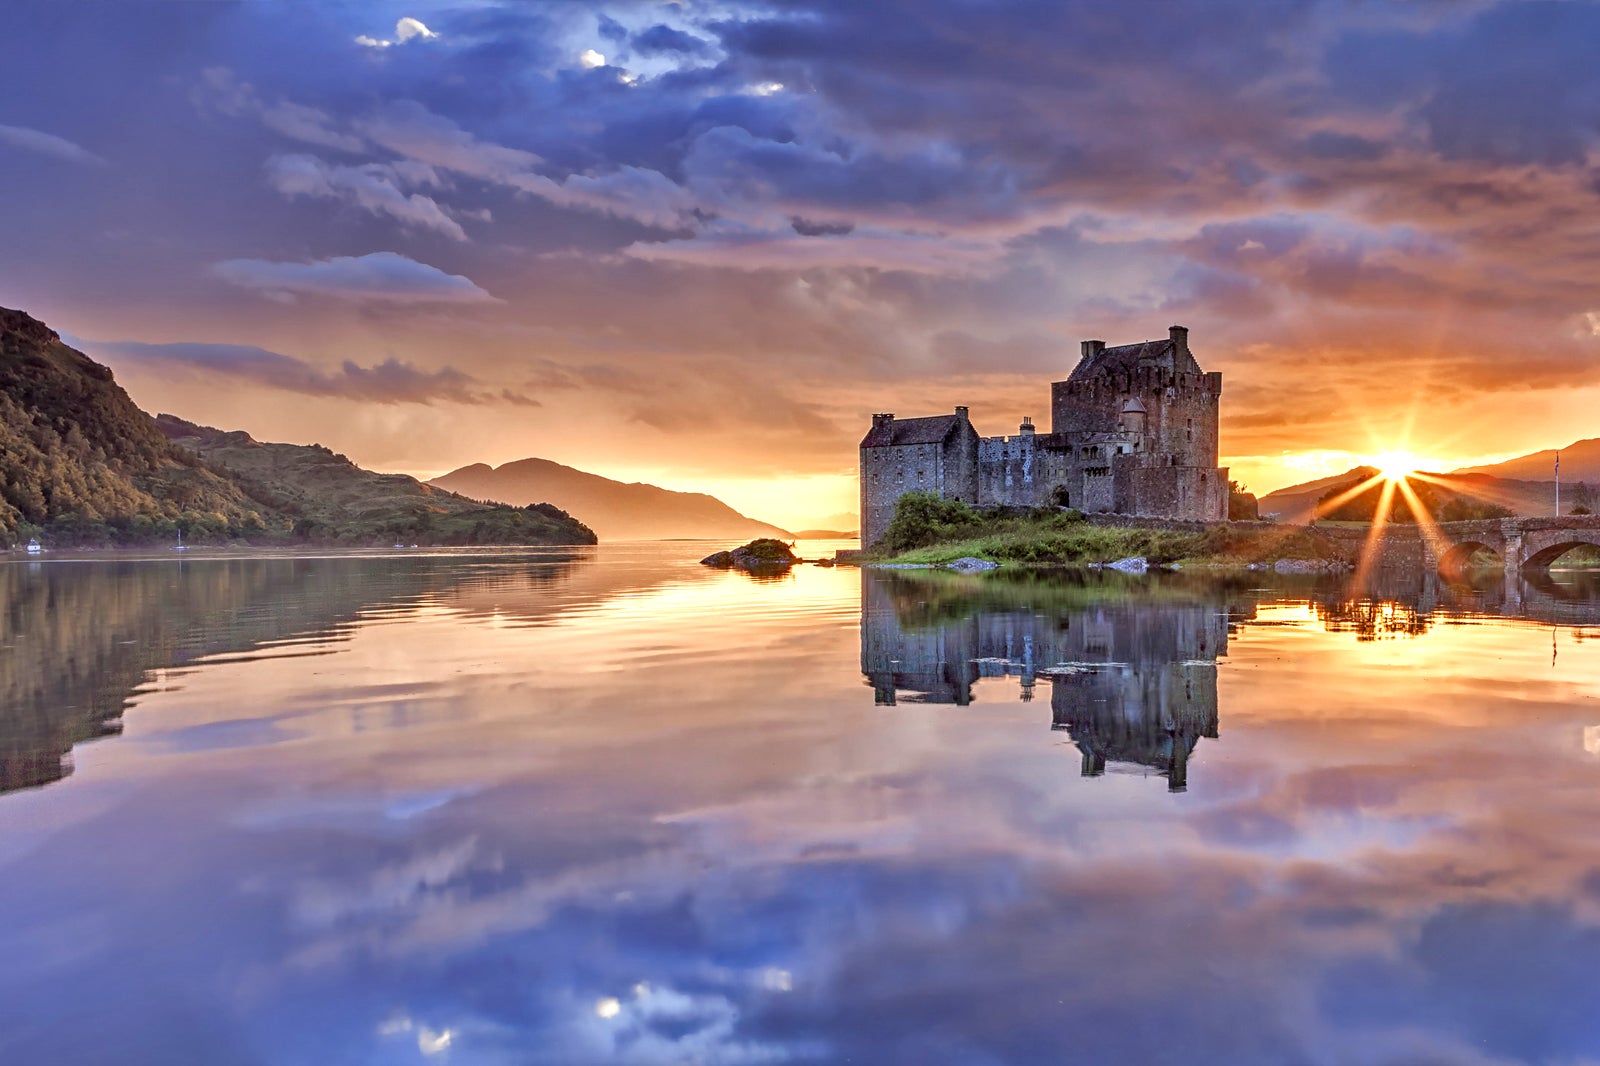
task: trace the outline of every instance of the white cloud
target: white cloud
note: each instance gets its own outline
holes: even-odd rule
[[[365,35],[361,35],[355,38],[356,43],[369,48],[383,49],[412,40],[426,40],[439,38],[439,34],[431,30],[419,20],[411,17],[402,17],[397,22],[395,28],[395,36],[394,40],[378,39]]]
[[[607,62],[606,56],[594,49],[587,49],[579,55],[580,65],[587,69],[593,69],[605,66]]]
[[[38,154],[77,163],[96,165],[108,165],[105,159],[62,137],[25,127],[0,125],[0,142]]]
[[[402,17],[397,22],[395,31],[397,40],[403,42],[414,38],[433,39],[439,36],[420,21],[411,17]]]
[[[447,273],[394,252],[377,252],[357,257],[337,257],[303,263],[247,259],[228,260],[215,265],[214,272],[228,283],[257,291],[272,299],[292,301],[299,295],[318,295],[354,301],[405,303],[479,303],[499,301],[464,276]]]
[[[377,163],[355,166],[331,164],[307,153],[273,156],[267,163],[268,180],[277,191],[289,197],[302,196],[342,201],[374,214],[396,219],[407,227],[438,232],[461,242],[468,238],[459,223],[448,215],[438,202],[420,193],[407,193],[404,186],[418,184],[439,185],[437,175],[431,167],[410,161],[395,165]]]

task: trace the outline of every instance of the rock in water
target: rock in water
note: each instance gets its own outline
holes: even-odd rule
[[[760,572],[769,573],[786,570],[800,561],[785,542],[770,538],[759,538],[735,549],[715,553],[702,560],[702,564],[723,569],[736,568],[749,572]]]
[[[1148,571],[1148,561],[1143,557],[1128,557],[1109,564],[1109,568],[1125,573],[1142,574]]]
[[[946,564],[947,568],[956,571],[966,573],[986,571],[997,569],[1000,564],[992,561],[974,557],[964,557]]]

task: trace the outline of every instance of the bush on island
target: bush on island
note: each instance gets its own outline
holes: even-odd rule
[[[748,571],[787,569],[800,561],[786,542],[771,538],[759,538],[737,548],[714,553],[701,561],[703,565],[724,569],[736,568]]]

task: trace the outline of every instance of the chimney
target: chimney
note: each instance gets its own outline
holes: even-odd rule
[[[1169,328],[1169,338],[1178,350],[1188,352],[1188,328],[1180,325],[1174,325]]]
[[[1102,340],[1085,340],[1081,342],[1081,359],[1086,360],[1104,350],[1106,343]]]
[[[873,428],[877,428],[893,422],[895,416],[891,413],[875,413],[872,417],[872,424]]]
[[[955,407],[955,414],[963,421],[970,421],[969,414],[969,408],[966,406],[958,406]]]
[[[1021,433],[1030,436],[1035,434],[1036,430],[1031,416],[1024,416],[1023,420],[1019,428]]]

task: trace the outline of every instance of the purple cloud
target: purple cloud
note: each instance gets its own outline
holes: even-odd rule
[[[290,301],[301,295],[324,296],[345,300],[402,303],[496,303],[495,298],[464,276],[447,273],[394,252],[377,252],[357,257],[339,257],[302,263],[247,259],[228,260],[214,265],[215,274],[229,283],[263,293],[270,298]]]

